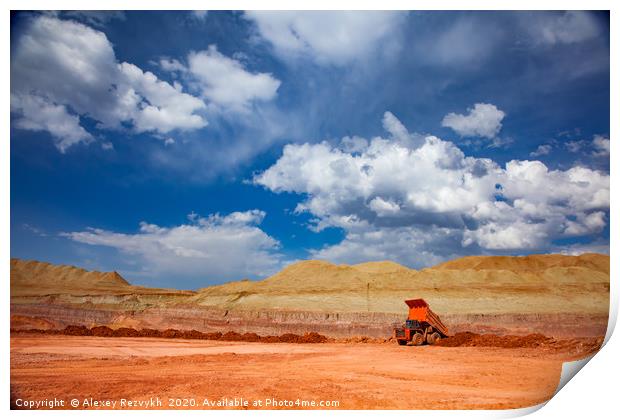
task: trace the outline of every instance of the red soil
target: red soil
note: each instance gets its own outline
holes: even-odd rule
[[[276,343],[295,343],[299,344],[335,342],[348,343],[391,343],[393,339],[380,339],[365,337],[352,337],[336,340],[314,332],[310,332],[303,335],[289,334],[261,336],[255,333],[241,333],[230,331],[225,333],[217,332],[206,333],[195,330],[186,330],[168,329],[164,330],[124,328],[113,329],[106,326],[89,327],[72,325],[60,330],[42,330],[38,329],[22,330],[11,329],[11,333],[33,333],[47,335],[91,336],[104,337],[136,337],[207,340],[237,342]],[[573,353],[587,353],[597,351],[602,344],[603,337],[590,337],[570,339],[557,339],[540,334],[518,335],[477,334],[472,332],[461,332],[438,341],[435,345],[441,347],[484,347],[507,348],[537,348],[548,351],[557,351]]]
[[[441,340],[434,345],[444,347],[486,347],[509,348],[537,348],[555,350],[570,350],[574,349],[580,351],[593,352],[599,349],[603,341],[603,337],[592,337],[576,339],[565,339],[559,340],[539,334],[531,334],[522,336],[508,335],[501,336],[490,334],[478,334],[471,332],[462,332]]]
[[[242,342],[156,338],[74,336],[37,334],[14,334],[11,338],[10,372],[11,406],[18,409],[17,399],[36,401],[58,397],[65,400],[65,410],[70,399],[147,400],[158,396],[168,409],[169,399],[192,398],[197,401],[196,409],[214,408],[202,405],[204,399],[215,401],[240,397],[251,401],[273,399],[280,401],[337,401],[339,409],[501,409],[531,406],[547,401],[557,388],[563,361],[581,358],[586,355],[546,348],[519,348],[412,346],[391,344],[329,342],[321,344]],[[302,408],[293,405],[279,408]],[[232,333],[229,338],[240,338]]]
[[[38,329],[22,330],[11,329],[11,333],[17,333],[22,332],[52,335],[87,336],[110,337],[139,337],[162,338],[197,339],[206,340],[235,341],[273,343],[324,343],[328,341],[327,337],[315,332],[310,332],[303,335],[291,334],[285,334],[278,336],[260,336],[254,333],[249,333],[241,334],[236,332],[230,331],[223,334],[220,332],[206,333],[194,330],[185,330],[167,329],[162,331],[153,329],[143,329],[137,330],[133,328],[123,328],[113,329],[106,326],[98,326],[90,328],[83,326],[78,326],[72,325],[60,330],[42,330]]]

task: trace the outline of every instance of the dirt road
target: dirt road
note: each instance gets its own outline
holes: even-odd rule
[[[563,355],[531,349],[403,347],[392,344],[359,344],[327,343],[321,344],[253,343],[145,338],[84,337],[20,335],[11,338],[11,406],[21,408],[25,401],[64,400],[64,408],[71,408],[69,401],[77,398],[80,408],[145,408],[127,406],[128,401],[161,401],[162,407],[155,405],[147,408],[169,408],[170,401],[201,409],[229,407],[237,397],[237,404],[246,401],[251,410],[259,400],[264,408],[305,408],[294,405],[296,401],[319,407],[322,401],[341,409],[483,409],[516,408],[538,404],[550,398],[558,383]],[[269,398],[283,404],[294,403],[288,407],[265,406]],[[90,397],[104,405],[83,405]]]

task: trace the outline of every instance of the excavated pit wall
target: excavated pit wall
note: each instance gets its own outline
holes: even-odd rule
[[[28,327],[27,318],[48,320],[54,328],[63,328],[70,325],[83,325],[89,327],[99,325],[162,329],[197,330],[203,332],[212,332],[233,330],[242,333],[254,333],[262,335],[301,334],[313,332],[336,338],[359,336],[383,338],[391,335],[393,323],[401,323],[405,318],[406,314],[372,313],[338,313],[266,310],[262,311],[234,311],[211,307],[161,307],[132,310],[121,308],[99,307],[95,303],[86,308],[67,305],[45,303],[11,304],[11,315],[21,320],[20,328]],[[442,314],[441,317],[452,333],[475,331],[480,333],[525,335],[535,333],[558,337],[591,337],[605,335],[608,319],[607,315],[568,314]]]

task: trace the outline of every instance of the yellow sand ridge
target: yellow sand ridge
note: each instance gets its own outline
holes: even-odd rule
[[[157,305],[183,305],[252,311],[279,310],[337,312],[367,312],[402,313],[404,298],[424,297],[438,313],[466,314],[471,313],[559,313],[570,312],[590,314],[604,314],[608,312],[609,300],[609,255],[585,254],[579,256],[551,255],[533,255],[522,257],[486,256],[465,257],[417,271],[390,261],[370,262],[354,265],[337,265],[325,261],[311,260],[294,263],[270,277],[260,281],[238,281],[204,288],[194,292],[132,286],[117,273],[90,272],[71,266],[60,266],[32,261],[11,260],[11,296],[14,301],[24,303],[39,296],[62,295],[64,301],[79,305],[86,300],[71,296],[97,296],[97,302],[118,303],[111,297],[124,295],[123,305],[141,307]]]

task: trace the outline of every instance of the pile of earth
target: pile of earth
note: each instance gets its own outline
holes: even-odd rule
[[[521,336],[508,335],[504,336],[500,336],[492,334],[478,334],[471,332],[461,332],[441,340],[436,344],[445,347],[491,347],[514,348],[522,347],[529,348],[538,347],[553,342],[554,340],[541,334],[532,334]]]
[[[313,332],[306,333],[303,335],[289,334],[261,336],[254,333],[246,333],[242,334],[231,331],[225,333],[217,332],[206,333],[195,330],[188,330],[166,329],[167,330],[123,328],[113,329],[106,326],[97,326],[90,328],[83,326],[72,325],[60,330],[56,329],[43,330],[41,329],[17,330],[12,328],[11,333],[31,333],[51,335],[89,336],[106,337],[132,337],[165,338],[193,339],[227,341],[259,342],[266,343],[323,343],[329,340],[326,336]]]
[[[269,335],[262,336],[255,333],[240,333],[232,331],[224,332],[202,332],[195,330],[182,330],[172,329],[160,330],[145,328],[141,329],[127,328],[121,328],[113,329],[106,326],[89,327],[72,325],[62,329],[11,329],[11,334],[31,334],[112,337],[166,338],[267,343],[295,343],[299,344],[334,342],[352,344],[362,343],[375,344],[394,344],[393,338],[374,338],[362,336],[357,336],[340,339],[331,338],[315,332],[309,332],[302,335],[295,334]],[[604,337],[585,337],[569,339],[558,339],[540,334],[515,335],[478,334],[471,332],[461,332],[440,340],[433,346],[442,347],[487,347],[513,349],[529,349],[536,348],[547,353],[565,353],[575,355],[584,355],[593,353],[599,350],[603,343]]]
[[[478,334],[471,332],[462,332],[440,340],[435,345],[443,347],[488,347],[511,348],[542,348],[558,350],[572,350],[589,353],[598,350],[601,346],[603,342],[603,337],[591,337],[576,339],[570,339],[560,340],[540,334],[532,334],[520,336],[510,335]]]

